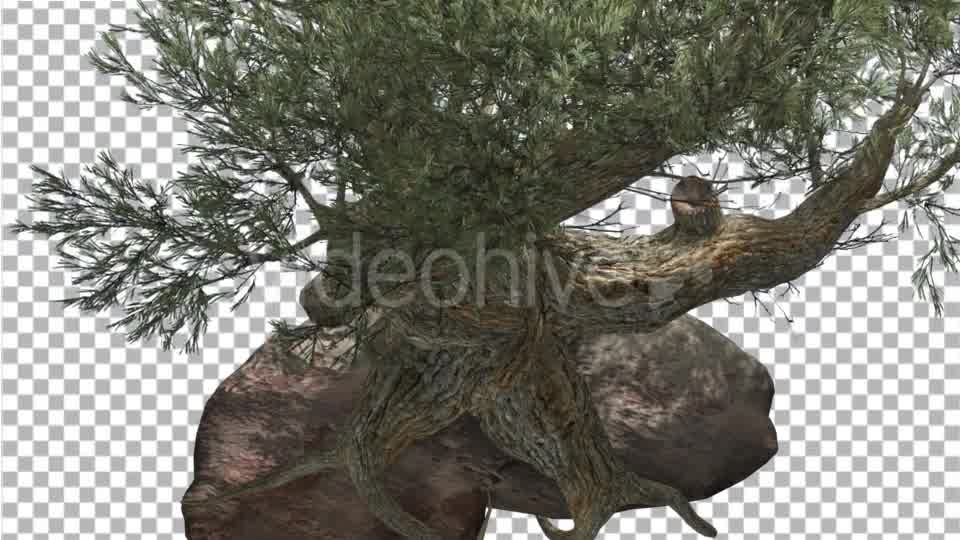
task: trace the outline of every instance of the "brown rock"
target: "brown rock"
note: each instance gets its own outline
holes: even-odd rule
[[[707,325],[687,315],[650,334],[601,335],[570,344],[575,349],[612,443],[631,471],[675,486],[693,500],[704,499],[745,479],[777,452],[777,434],[768,416],[774,390],[772,380],[764,366]],[[259,350],[218,388],[206,405],[198,431],[194,457],[195,479],[183,499],[195,501],[250,481],[289,463],[306,452],[331,447],[336,426],[345,422],[366,373],[361,367],[343,373],[324,366],[322,357],[307,369],[292,369],[289,361],[264,352]],[[485,437],[474,419],[467,416],[432,438],[407,449],[388,474],[387,487],[408,511],[457,540],[475,537],[484,520],[487,485],[495,508],[559,518],[569,517],[555,484],[525,464],[505,456]],[[400,538],[380,524],[356,495],[345,473],[332,472],[303,478],[283,487],[226,502],[183,506],[189,540],[319,539],[382,540]]]

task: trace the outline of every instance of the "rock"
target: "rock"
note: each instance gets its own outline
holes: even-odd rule
[[[777,434],[768,416],[775,387],[766,368],[714,329],[690,316],[683,316],[652,334],[624,334],[593,336],[571,343],[615,449],[633,472],[675,486],[693,500],[705,499],[744,480],[769,460],[777,451]],[[306,452],[331,447],[336,429],[346,421],[366,374],[363,368],[340,371],[328,367],[329,354],[314,354],[314,365],[296,369],[264,346],[219,386],[207,403],[198,430],[194,456],[195,477],[183,500],[197,501],[248,482],[289,463]],[[387,487],[407,510],[453,539],[474,539],[483,523],[489,485],[492,507],[556,518],[569,517],[555,484],[525,464],[505,456],[484,436],[476,420],[467,416],[440,433],[407,449],[388,472]],[[400,538],[377,521],[355,493],[344,471],[313,475],[273,490],[225,502],[182,506],[189,540],[319,539],[384,540]]]

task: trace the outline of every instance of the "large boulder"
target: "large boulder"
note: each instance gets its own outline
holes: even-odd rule
[[[744,480],[777,452],[777,434],[768,416],[775,387],[764,366],[710,326],[686,315],[651,334],[613,334],[593,336],[569,342],[590,385],[597,408],[613,444],[629,471],[675,486],[693,500],[707,498]],[[347,370],[330,368],[331,355],[349,345],[331,332],[309,366],[261,347],[215,391],[207,403],[198,430],[194,457],[195,477],[183,500],[195,502],[258,478],[304,454],[333,446],[335,427],[345,423],[367,372],[361,367]],[[494,508],[558,518],[569,517],[556,485],[529,466],[506,456],[485,437],[475,419],[467,416],[440,433],[407,449],[387,473],[387,487],[407,510],[453,539],[474,539],[483,524],[488,499]],[[377,520],[355,493],[345,471],[312,475],[279,488],[231,500],[182,506],[189,540],[256,540],[265,539],[383,540],[400,538]]]

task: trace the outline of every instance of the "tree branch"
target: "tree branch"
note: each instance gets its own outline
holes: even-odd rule
[[[320,241],[328,238],[328,235],[325,231],[319,230],[314,232],[292,245],[290,249],[294,252],[304,249]],[[265,262],[278,261],[283,259],[289,255],[277,252],[270,253],[253,253],[247,254],[247,259],[250,264],[259,264]]]
[[[552,295],[552,306],[558,315],[556,323],[605,330],[629,328],[650,331],[706,302],[771,287],[797,278],[819,264],[862,210],[865,201],[874,197],[880,188],[893,153],[897,133],[910,119],[921,102],[916,85],[912,91],[906,90],[900,102],[878,119],[863,146],[850,163],[835,179],[814,192],[789,215],[773,220],[752,216],[728,216],[715,232],[698,237],[680,234],[674,225],[652,236],[622,240],[571,231],[547,239],[546,244],[561,254],[574,283],[569,299]]]
[[[750,215],[717,216],[712,226],[700,229],[685,226],[686,216],[652,236],[613,238],[605,234],[563,229],[536,242],[538,268],[523,268],[525,273],[547,271],[544,300],[548,311],[547,322],[560,333],[581,332],[652,331],[699,306],[717,299],[734,297],[750,291],[768,289],[796,279],[821,264],[822,259],[834,250],[867,201],[873,198],[881,188],[894,151],[897,132],[909,122],[921,102],[919,93],[906,88],[899,101],[877,120],[855,154],[831,179],[812,192],[792,213],[774,220]],[[511,304],[506,293],[483,291],[483,304],[462,304],[438,307],[428,302],[414,302],[411,307],[392,310],[389,315],[396,328],[408,338],[427,347],[468,346],[517,332],[525,323],[528,310]]]
[[[275,162],[274,168],[295,191],[301,195],[304,199],[314,215],[318,223],[324,224],[325,220],[324,218],[329,216],[329,208],[325,205],[320,204],[312,195],[303,182],[304,174],[293,171],[288,164],[281,162]]]
[[[953,152],[945,157],[930,171],[918,179],[900,188],[877,196],[864,202],[860,207],[859,212],[865,212],[876,209],[919,193],[929,187],[942,178],[954,167],[960,164],[960,144],[956,144]]]
[[[576,135],[571,135],[558,149],[553,158],[558,162],[577,166],[571,173],[572,196],[565,200],[551,201],[552,209],[557,222],[565,221],[626,189],[640,178],[653,174],[659,166],[678,153],[672,146],[662,142],[646,141],[633,145],[626,145],[594,162],[584,162],[577,149],[583,144]]]
[[[799,46],[786,51],[777,51],[772,47],[769,54],[755,55],[740,49],[748,35],[762,41],[767,37],[757,34],[750,14],[737,12],[728,22],[735,38],[730,40],[714,35],[711,41],[718,48],[732,48],[743,53],[734,55],[735,61],[722,74],[710,73],[711,103],[699,103],[695,109],[701,129],[700,133],[677,138],[662,128],[684,118],[682,114],[666,114],[649,120],[645,127],[650,135],[647,139],[628,140],[599,156],[590,156],[590,142],[575,130],[558,145],[552,159],[556,173],[569,180],[571,195],[564,200],[550,200],[551,212],[558,223],[566,220],[617,194],[645,176],[655,174],[656,169],[673,157],[695,150],[705,142],[717,138],[717,126],[729,123],[738,110],[765,98],[754,85],[752,79],[757,73],[768,71],[770,66],[798,64],[812,68],[817,56],[811,52],[815,41],[815,32],[790,37]],[[696,88],[706,84],[703,80],[685,82],[673,81],[678,96],[687,91],[696,94]],[[815,25],[820,18],[818,9],[804,15],[807,21]],[[787,21],[786,12],[774,7],[773,12]],[[652,81],[643,81],[648,87]]]

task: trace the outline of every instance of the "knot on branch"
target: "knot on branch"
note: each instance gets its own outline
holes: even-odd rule
[[[682,231],[699,235],[709,235],[718,228],[723,218],[718,199],[709,182],[696,176],[687,176],[676,185],[671,194],[671,207],[676,227]]]

